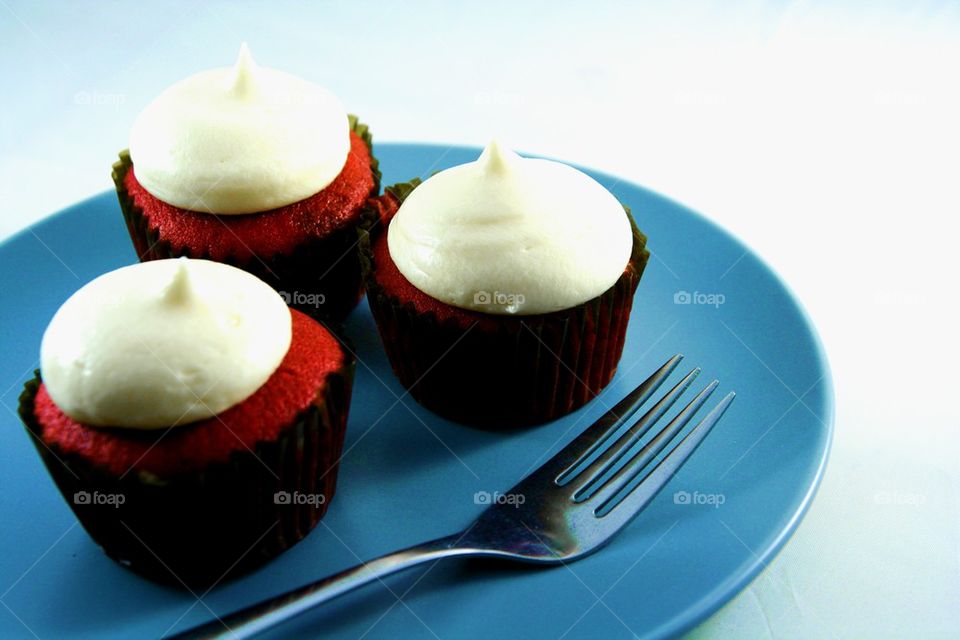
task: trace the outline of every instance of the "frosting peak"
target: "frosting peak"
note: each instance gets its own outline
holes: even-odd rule
[[[390,255],[400,272],[421,291],[447,304],[486,313],[527,315],[553,312],[576,306],[606,292],[624,272],[632,252],[633,237],[628,217],[615,197],[589,176],[562,163],[540,159],[524,158],[493,141],[476,161],[443,170],[423,182],[409,194],[388,227],[387,238]]]
[[[255,64],[246,43],[241,46],[235,65],[200,72],[170,86],[143,110],[132,126],[129,149],[138,180],[151,195],[174,206],[190,210],[218,214],[242,214],[266,211],[300,201],[322,190],[338,176],[348,158],[350,139],[348,116],[338,99],[321,87],[290,74]]]
[[[41,374],[51,398],[64,413],[85,424],[143,429],[167,428],[211,417],[245,400],[264,384],[281,363],[289,348],[292,336],[290,313],[282,298],[265,283],[243,271],[220,263],[182,258],[147,262],[122,268],[100,276],[73,294],[55,314],[43,337],[41,348]]]
[[[230,86],[234,94],[239,97],[248,97],[256,94],[258,88],[256,84],[256,76],[257,68],[246,42],[242,42],[237,60],[233,68],[233,72],[230,78],[231,82]]]
[[[510,149],[503,147],[498,141],[494,139],[488,145],[481,154],[478,160],[488,174],[506,174],[514,163],[521,157]]]
[[[191,298],[193,294],[193,290],[187,263],[187,258],[184,257],[177,260],[178,264],[171,280],[164,290],[163,299],[167,302],[174,305],[179,304],[186,304]]]

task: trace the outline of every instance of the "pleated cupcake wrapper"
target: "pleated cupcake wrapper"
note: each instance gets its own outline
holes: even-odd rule
[[[367,202],[361,223],[360,258],[369,302],[389,359],[397,377],[419,403],[438,414],[460,422],[494,428],[529,425],[553,420],[579,407],[597,395],[614,376],[623,348],[634,294],[649,257],[645,237],[630,218],[634,239],[630,267],[608,291],[588,302],[560,312],[530,316],[488,316],[471,328],[454,318],[439,320],[433,312],[419,313],[413,304],[387,294],[377,280],[373,243],[385,227],[382,217],[386,199],[393,198],[401,203],[420,181],[388,186],[384,195]]]
[[[269,284],[284,296],[292,307],[316,319],[341,321],[356,305],[362,297],[363,289],[356,249],[357,232],[355,225],[349,225],[324,238],[312,241],[296,248],[292,253],[267,256],[254,256],[244,260],[218,260],[248,271]],[[172,258],[184,256],[197,259],[213,259],[206,251],[194,251],[187,247],[174,245],[160,237],[159,230],[151,227],[141,208],[135,205],[124,184],[125,177],[132,166],[129,150],[120,151],[118,162],[112,165],[112,176],[125,222],[136,252],[141,261]],[[350,127],[366,144],[371,152],[371,163],[375,184],[372,195],[379,194],[381,177],[378,160],[372,155],[372,136],[367,125],[359,122],[356,116],[350,115]],[[322,293],[324,297],[322,304],[317,304],[317,296],[304,295]],[[317,281],[318,275],[322,275],[322,282]]]
[[[338,371],[331,373],[314,403],[283,430],[275,441],[257,443],[252,449],[233,452],[228,461],[212,463],[207,468],[166,477],[135,469],[120,477],[102,467],[42,440],[42,428],[34,413],[35,398],[41,382],[39,373],[26,384],[19,403],[19,413],[52,479],[84,528],[105,553],[122,565],[148,578],[177,586],[201,587],[245,573],[273,558],[306,536],[324,515],[334,495],[348,412],[355,362],[351,359]]]
[[[373,191],[374,195],[379,194],[381,185],[382,174],[379,168],[379,162],[373,153],[373,138],[368,125],[360,122],[356,115],[350,114],[348,116],[350,130],[361,138],[370,152],[371,164],[371,168],[375,182]]]

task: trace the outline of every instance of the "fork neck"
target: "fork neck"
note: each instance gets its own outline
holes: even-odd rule
[[[476,555],[483,551],[470,544],[464,532],[454,534],[419,544],[381,556],[355,568],[366,567],[372,569],[379,567],[385,568],[393,567],[389,574],[430,561],[450,557]]]
[[[490,552],[471,545],[466,538],[466,533],[458,533],[387,554],[289,592],[265,602],[247,608],[174,637],[180,640],[188,638],[250,638],[351,590],[420,564],[448,557],[463,556],[490,555]]]

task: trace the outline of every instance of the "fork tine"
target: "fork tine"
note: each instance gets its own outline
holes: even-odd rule
[[[588,459],[605,445],[624,423],[632,417],[637,411],[659,388],[672,373],[683,358],[683,354],[675,354],[654,373],[561,450],[547,464],[563,463],[563,470],[555,480],[560,484],[564,484],[573,476],[572,471],[584,460]]]
[[[631,519],[649,503],[674,475],[701,443],[724,414],[737,394],[731,392],[699,422],[648,474],[644,474],[646,464],[638,467],[632,462],[625,467],[614,480],[594,495],[592,501],[600,504],[594,513],[602,518],[621,506],[627,521]],[[680,418],[679,414],[664,431],[669,430],[675,421]],[[694,414],[695,410],[686,419],[683,424]],[[694,399],[688,408],[698,401]]]
[[[686,425],[709,398],[720,383],[715,379],[706,387],[638,452],[626,460],[624,458],[649,430],[649,426],[644,428],[621,447],[616,455],[596,471],[574,496],[574,500],[579,502],[590,498],[605,486],[617,485],[617,478],[624,475],[623,469],[628,466],[632,469],[641,470],[653,460]],[[603,479],[612,471],[617,471],[605,480]],[[606,496],[617,495],[615,491]]]
[[[688,404],[639,451],[623,462],[621,461],[643,436],[640,434],[624,447],[614,459],[594,474],[591,480],[582,487],[573,497],[578,502],[595,497],[601,503],[605,502],[622,490],[629,479],[623,480],[633,471],[640,472],[678,435],[719,385],[718,381],[714,380],[705,388]],[[612,470],[617,472],[610,476]]]
[[[599,470],[604,470],[617,461],[656,424],[688,388],[702,370],[695,368],[680,381],[633,425],[621,435],[592,462],[586,466],[587,459],[582,459],[573,464],[562,474],[558,478],[558,484],[563,485],[570,483],[576,478],[582,478],[578,492],[582,491],[583,487],[597,478]]]

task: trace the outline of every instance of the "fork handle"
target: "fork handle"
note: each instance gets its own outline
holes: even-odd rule
[[[173,636],[167,636],[168,640],[218,639],[222,638],[239,639],[250,638],[347,592],[392,574],[430,561],[453,556],[482,555],[482,550],[458,545],[463,534],[456,534],[397,551],[358,565],[313,583],[295,589]]]

